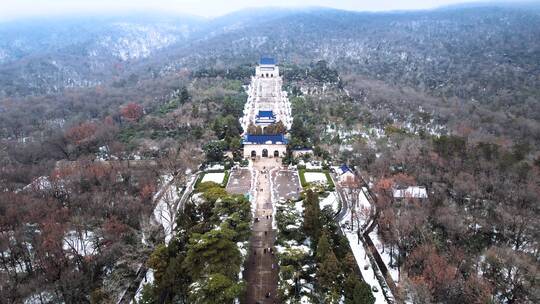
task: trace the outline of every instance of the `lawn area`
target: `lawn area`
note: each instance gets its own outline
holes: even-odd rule
[[[225,172],[211,172],[213,173],[208,173],[204,174],[204,175],[201,182],[213,182],[218,184],[222,184],[225,176]]]
[[[333,190],[335,186],[331,178],[328,170],[310,169],[298,169],[299,176],[302,187],[304,188],[318,184],[326,185],[327,190]]]
[[[227,185],[229,178],[230,173],[228,169],[224,171],[210,171],[204,172],[200,175],[198,180],[196,183],[195,188],[199,188],[198,187],[201,183],[212,182],[217,184],[224,188]]]
[[[322,183],[327,184],[327,180],[326,175],[322,172],[305,172],[304,175],[305,178],[307,183],[311,183],[315,182],[318,183]]]

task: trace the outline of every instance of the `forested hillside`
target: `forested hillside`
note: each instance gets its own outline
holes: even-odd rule
[[[306,10],[249,10],[210,20],[202,20],[185,17],[158,19],[135,23],[130,20],[111,22],[109,27],[88,30],[96,21],[79,24],[70,31],[83,30],[90,37],[75,35],[68,30],[54,32],[51,36],[61,42],[68,37],[78,37],[62,48],[60,52],[46,52],[51,49],[45,45],[45,55],[41,45],[33,40],[30,45],[38,45],[28,50],[28,42],[36,33],[23,32],[16,38],[4,31],[0,53],[4,54],[2,92],[4,96],[26,95],[57,91],[64,87],[94,86],[98,84],[138,77],[154,77],[187,68],[231,66],[245,62],[244,57],[254,61],[262,53],[270,53],[279,58],[281,62],[307,63],[323,59],[341,70],[351,72],[399,86],[407,86],[445,98],[457,97],[491,104],[498,109],[510,107],[512,114],[534,118],[540,112],[537,107],[539,76],[538,59],[540,55],[540,10],[536,5],[522,7],[487,7],[455,8],[418,12],[373,14],[314,8]]]

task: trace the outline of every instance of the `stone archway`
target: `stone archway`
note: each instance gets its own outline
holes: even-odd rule
[[[268,150],[267,149],[263,149],[262,152],[262,157],[268,157]]]
[[[279,152],[280,151],[276,150],[274,152],[274,157],[279,157]]]
[[[256,152],[257,151],[253,150],[251,152],[251,157],[254,158],[256,157]]]

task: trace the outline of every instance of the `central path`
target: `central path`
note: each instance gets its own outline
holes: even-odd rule
[[[252,235],[250,239],[250,250],[245,272],[247,287],[246,298],[244,303],[248,304],[263,303],[277,303],[276,295],[278,278],[277,261],[274,254],[275,252],[274,245],[276,233],[272,228],[272,216],[273,211],[271,193],[272,192],[270,179],[272,170],[280,167],[281,159],[277,158],[264,158],[254,161],[253,168],[257,173],[254,188],[256,189],[254,222],[252,230]]]

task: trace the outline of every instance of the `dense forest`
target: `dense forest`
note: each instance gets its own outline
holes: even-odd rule
[[[377,198],[377,211],[374,215],[378,224],[378,234],[389,250],[396,250],[395,265],[401,272],[403,297],[411,299],[416,303],[487,303],[491,301],[503,303],[534,303],[538,298],[538,225],[539,169],[538,146],[534,141],[510,127],[497,135],[488,132],[493,122],[489,120],[475,120],[473,111],[459,115],[458,105],[444,105],[444,101],[412,91],[401,91],[394,96],[394,90],[381,83],[363,80],[351,75],[343,78],[342,83],[326,83],[326,91],[315,89],[304,95],[306,88],[320,88],[315,79],[290,82],[295,119],[291,131],[292,143],[300,147],[313,146],[320,159],[354,165],[368,179]],[[429,191],[429,200],[408,199],[404,201],[395,199],[391,189],[423,184]],[[479,105],[474,105],[479,113],[498,114]]]

